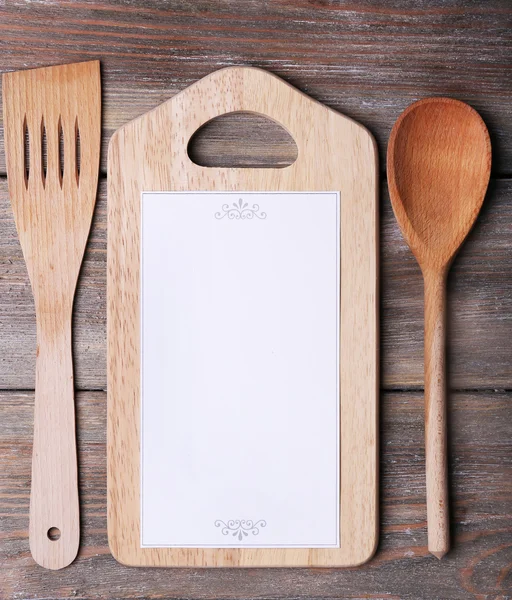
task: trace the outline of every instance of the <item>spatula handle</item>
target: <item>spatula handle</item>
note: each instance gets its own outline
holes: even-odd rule
[[[446,348],[446,273],[428,272],[424,274],[425,302],[424,358],[425,370],[425,429],[428,544],[429,551],[440,559],[449,550],[449,526],[447,468],[446,400],[445,362]]]
[[[71,310],[67,317],[56,316],[52,319],[38,319],[33,449],[29,536],[31,553],[35,561],[42,566],[51,569],[59,569],[71,563],[78,553],[80,531],[79,514],[73,371],[71,337]]]

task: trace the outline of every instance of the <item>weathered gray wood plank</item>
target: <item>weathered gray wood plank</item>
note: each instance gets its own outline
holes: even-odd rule
[[[512,275],[512,181],[493,181],[476,224],[454,261],[448,279],[448,380],[451,388],[463,389],[480,388],[512,388]],[[402,237],[391,209],[386,189],[382,199],[381,242],[381,323],[382,341],[381,346],[382,382],[385,387],[423,387],[423,285],[420,270]]]
[[[26,389],[34,387],[36,334],[35,325],[35,311],[30,284],[17,234],[8,196],[6,179],[0,179],[0,389]],[[88,388],[106,388],[106,194],[106,185],[102,183],[100,196],[93,219],[93,224],[80,277],[75,305],[74,332],[75,374],[76,386]]]
[[[102,60],[104,99],[104,149],[114,129],[152,108],[201,77],[218,68],[236,64],[247,64],[271,70],[318,100],[362,122],[377,136],[382,154],[392,125],[402,110],[415,99],[431,95],[452,95],[470,103],[481,112],[492,133],[494,152],[494,169],[497,174],[511,173],[512,155],[512,8],[508,0],[496,0],[492,3],[433,0],[388,3],[360,0],[314,2],[297,0],[261,4],[260,0],[180,2],[129,0],[27,2],[16,0],[0,3],[0,70],[13,70],[98,58]],[[211,132],[218,149],[225,151],[229,140],[248,131],[242,119],[237,125]],[[266,159],[271,161],[288,152],[286,145],[267,132],[267,143],[274,147]],[[5,172],[2,131],[0,127],[0,173]],[[101,162],[105,170],[106,151]]]
[[[449,376],[451,387],[459,389],[512,389],[512,226],[512,180],[493,181],[481,214],[474,229],[455,262],[449,280]],[[381,202],[381,342],[382,386],[389,388],[421,388],[423,383],[423,291],[420,271],[402,238],[391,210],[385,190]],[[35,315],[30,287],[10,208],[5,180],[0,180],[0,389],[32,389],[34,385],[35,351]],[[101,185],[92,231],[78,288],[75,306],[75,345],[76,383],[80,389],[106,389],[106,210],[105,181]]]
[[[387,393],[382,396],[381,483],[381,541],[375,558],[364,567],[344,570],[327,569],[186,570],[130,569],[117,564],[109,554],[106,535],[106,395],[102,392],[78,393],[77,405],[82,514],[82,546],[77,562],[61,572],[45,571],[34,564],[30,556],[27,537],[33,393],[3,392],[0,397],[0,598],[120,598],[374,598],[431,599],[506,598],[512,596],[512,580],[509,568],[512,560],[512,421],[510,417],[511,393],[475,393],[455,394],[450,401],[451,494],[454,548],[441,562],[427,554],[423,437],[423,404],[421,394],[416,392]]]

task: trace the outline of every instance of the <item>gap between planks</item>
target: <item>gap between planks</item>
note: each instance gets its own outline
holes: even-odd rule
[[[494,173],[491,173],[490,182],[495,181],[501,181],[512,180],[512,172],[510,173],[502,173],[498,174]],[[387,182],[387,172],[382,170],[379,174],[379,184],[382,184],[383,182]],[[107,173],[104,171],[100,171],[99,177],[99,181],[107,181]],[[0,172],[0,180],[7,180],[7,176],[6,172]]]
[[[512,388],[454,388],[448,390],[448,395],[463,394],[482,394],[486,395],[497,394],[507,394],[512,393]],[[379,392],[381,396],[385,394],[404,394],[413,393],[415,394],[424,393],[424,388],[414,387],[380,387]],[[0,388],[0,394],[11,393],[31,393],[36,392],[34,388]],[[98,387],[96,388],[90,387],[92,388],[75,388],[75,392],[84,393],[88,392],[103,393],[107,393],[107,389]]]

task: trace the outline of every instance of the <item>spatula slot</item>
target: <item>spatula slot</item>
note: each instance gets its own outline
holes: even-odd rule
[[[28,183],[30,171],[30,140],[27,122],[26,117],[25,117],[23,125],[23,130],[24,152],[23,158],[24,164],[23,163],[24,174],[25,186],[28,190]]]
[[[44,121],[44,116],[41,121],[41,149],[42,171],[42,183],[44,188],[45,186],[47,173],[48,155],[47,142],[47,138],[46,129]]]
[[[80,131],[78,123],[78,118],[75,122],[75,157],[76,171],[77,185],[79,185],[80,173],[81,150],[80,137]]]
[[[59,174],[60,184],[62,188],[62,184],[64,173],[64,136],[63,132],[62,121],[59,116],[58,129],[58,142],[59,164]]]

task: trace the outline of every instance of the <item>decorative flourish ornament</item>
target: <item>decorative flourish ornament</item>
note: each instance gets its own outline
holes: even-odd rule
[[[250,220],[255,217],[259,219],[266,219],[267,213],[260,211],[260,208],[258,204],[253,204],[251,208],[241,197],[238,202],[234,202],[232,205],[224,204],[221,211],[215,213],[215,218],[220,220],[227,216],[230,220]]]
[[[267,524],[265,520],[259,520],[255,522],[251,520],[228,520],[227,523],[221,520],[215,520],[215,527],[221,528],[222,535],[227,535],[231,534],[233,537],[237,537],[239,541],[241,541],[250,534],[253,535],[258,535],[260,531],[260,528],[264,528]]]

